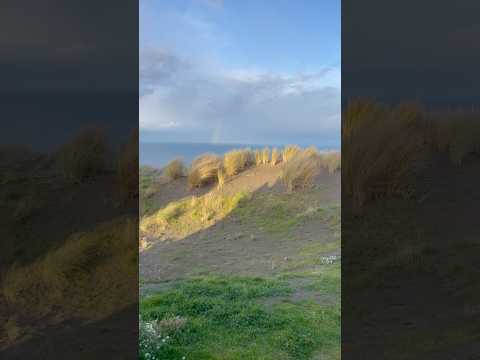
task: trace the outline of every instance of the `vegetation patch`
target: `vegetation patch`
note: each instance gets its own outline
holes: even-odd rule
[[[243,204],[233,212],[233,215],[238,215],[242,221],[247,222],[254,221],[260,229],[270,233],[283,233],[288,232],[309,218],[316,218],[326,221],[332,225],[340,223],[339,206],[331,205],[320,205],[319,200],[311,200],[319,198],[319,190],[314,189],[306,192],[296,193],[273,193],[257,194]]]
[[[250,149],[243,149],[241,150],[233,150],[225,154],[223,162],[224,168],[227,176],[232,176],[237,174],[254,164],[254,155]]]
[[[310,359],[314,352],[319,351],[328,354],[338,352],[340,337],[340,310],[338,306],[322,305],[310,301],[273,303],[270,307],[264,304],[265,300],[291,295],[294,291],[285,281],[256,278],[218,277],[207,277],[180,282],[170,289],[140,300],[140,359],[222,359],[226,360],[255,359]]]
[[[176,180],[184,176],[186,170],[184,165],[181,159],[175,159],[171,161],[170,161],[165,168],[164,167],[163,173],[167,179],[172,180]]]
[[[189,173],[188,178],[189,187],[193,189],[202,186],[213,183],[217,180],[219,170],[222,166],[222,159],[214,154],[205,154],[196,158],[193,162]]]
[[[245,192],[239,192],[233,195],[225,195],[216,192],[212,192],[200,197],[194,196],[170,203],[165,207],[148,216],[144,217],[141,221],[140,228],[141,232],[151,235],[158,236],[168,230],[172,235],[184,236],[207,227],[226,216],[239,206],[239,204],[251,196]]]
[[[136,301],[136,293],[135,282],[131,280],[137,273],[138,255],[138,223],[133,219],[126,218],[100,225],[91,231],[72,234],[63,245],[28,265],[15,265],[10,268],[3,279],[2,291],[8,306],[33,319],[39,319],[53,312],[63,311],[78,316],[94,319],[106,316]],[[101,305],[95,300],[102,296]]]

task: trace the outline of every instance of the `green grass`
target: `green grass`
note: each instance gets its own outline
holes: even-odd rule
[[[258,227],[269,233],[276,234],[284,234],[290,232],[308,218],[317,218],[329,224],[333,231],[340,229],[340,205],[317,203],[311,200],[319,197],[319,190],[312,190],[307,192],[285,194],[258,194],[249,200],[244,202],[240,208],[233,212],[233,215],[238,215],[242,221],[247,222],[255,221]]]
[[[294,291],[286,281],[255,278],[221,277],[207,277],[178,282],[166,290],[141,300],[140,309],[142,323],[148,322],[160,325],[176,318],[181,325],[175,328],[163,326],[156,327],[159,340],[149,342],[149,338],[145,333],[141,333],[141,342],[140,359],[154,358],[159,359],[203,359],[235,360],[278,359],[310,359],[314,353],[338,354],[340,343],[340,309],[338,305],[327,305],[309,301],[290,301],[274,302],[269,306],[265,305],[266,300],[278,298],[288,298]],[[148,352],[152,357],[147,357]]]
[[[167,229],[177,234],[184,236],[208,227],[213,223],[222,219],[238,207],[242,205],[244,201],[250,197],[250,194],[245,192],[239,192],[232,195],[225,195],[214,193],[210,193],[200,197],[190,197],[170,203],[165,207],[146,216],[141,220],[140,229],[146,233],[155,235]]]

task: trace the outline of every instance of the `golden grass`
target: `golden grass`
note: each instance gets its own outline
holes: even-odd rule
[[[321,166],[327,169],[330,174],[332,174],[338,171],[340,171],[341,167],[341,153],[336,151],[331,151],[333,152],[324,153],[320,155],[321,161]]]
[[[223,167],[221,167],[218,172],[217,174],[217,178],[218,186],[220,189],[223,188],[224,185],[226,181],[226,175],[225,171]]]
[[[342,191],[352,198],[357,205],[363,205],[366,201],[379,196],[395,196],[408,197],[412,196],[415,190],[413,186],[416,171],[425,165],[428,153],[425,143],[427,139],[427,124],[424,114],[419,107],[414,107],[411,103],[401,104],[395,107],[390,107],[367,100],[360,99],[354,101],[348,105],[343,116],[342,133],[342,141],[344,161],[342,165]]]
[[[281,179],[286,189],[290,192],[311,187],[314,183],[315,177],[319,174],[321,167],[321,160],[318,153],[311,150],[298,152],[292,159],[289,159],[282,171]]]
[[[171,231],[173,236],[178,236],[183,237],[205,228],[222,219],[235,209],[241,201],[250,195],[242,191],[232,195],[226,195],[218,191],[212,191],[200,197],[194,196],[170,203],[165,207],[142,219],[140,225],[140,230],[142,234],[154,236],[160,236],[167,231]]]
[[[101,129],[97,128],[89,128],[81,131],[69,142],[60,149],[59,156],[65,176],[70,179],[76,181],[81,181],[87,178],[95,176],[102,172],[106,169],[106,161],[107,149],[105,132]]]
[[[258,166],[262,164],[262,152],[258,149],[256,149],[254,153],[255,163],[256,166]]]
[[[9,307],[36,320],[51,313],[59,314],[64,312],[65,316],[93,319],[103,318],[137,301],[137,283],[135,279],[137,275],[138,223],[133,219],[120,219],[113,222],[101,225],[89,232],[77,233],[70,236],[62,246],[49,252],[45,256],[26,266],[14,266],[9,269],[4,278],[3,285],[3,293]],[[99,303],[98,298],[103,298]]]
[[[163,172],[167,179],[172,180],[176,180],[184,176],[185,176],[185,167],[181,159],[174,159],[167,164],[164,169]]]
[[[128,143],[123,146],[120,152],[117,170],[118,177],[123,191],[128,197],[136,197],[139,193],[139,159],[138,161],[139,154],[138,129],[134,129],[131,134]]]
[[[193,161],[188,177],[189,188],[194,188],[213,183],[213,182],[217,181],[218,172],[222,165],[222,160],[217,156],[213,154],[205,154],[198,157]]]
[[[291,159],[301,151],[300,147],[296,145],[287,145],[282,152],[282,161],[285,162],[289,161]]]
[[[271,154],[271,165],[273,166],[277,165],[280,161],[280,155],[281,155],[278,149],[277,148],[273,148]]]
[[[253,155],[251,149],[238,149],[227,152],[224,156],[223,165],[227,176],[232,176],[237,174],[244,170],[253,164]]]
[[[262,164],[267,165],[270,161],[270,149],[267,147],[265,147],[262,151]]]

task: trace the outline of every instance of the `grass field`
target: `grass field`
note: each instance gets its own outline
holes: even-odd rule
[[[253,277],[203,277],[169,283],[162,291],[143,297],[140,307],[141,324],[140,359],[228,359],[232,360],[265,359],[340,359],[340,263],[323,264],[319,270],[299,273],[291,272],[272,279]],[[323,297],[321,302],[314,296]]]

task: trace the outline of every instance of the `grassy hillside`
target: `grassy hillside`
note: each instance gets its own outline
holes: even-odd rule
[[[286,161],[279,160],[276,152],[273,161],[267,159],[271,151],[262,151],[258,165],[248,149],[234,151],[225,158],[230,163],[221,187],[217,180],[203,184],[193,196],[188,190],[188,182],[181,179],[165,181],[159,172],[156,192],[151,198],[151,206],[141,219],[140,232],[144,242],[140,255],[141,299],[140,358],[148,359],[340,359],[340,183],[339,173],[326,167],[323,155],[299,150]],[[301,186],[289,187],[285,179],[289,163],[297,165],[304,162],[313,164],[311,179]],[[179,195],[174,199],[161,193],[163,189]]]

